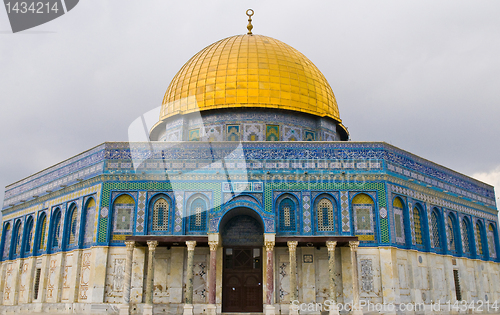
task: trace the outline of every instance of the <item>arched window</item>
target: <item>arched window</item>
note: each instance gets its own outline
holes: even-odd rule
[[[17,221],[14,228],[13,238],[12,243],[14,247],[13,248],[13,253],[14,257],[18,257],[21,252],[22,238],[22,225],[21,220],[17,220]]]
[[[153,231],[164,231],[168,230],[169,222],[169,211],[170,207],[168,201],[164,198],[160,198],[155,201],[153,208]],[[200,219],[201,221],[201,216]]]
[[[34,228],[33,229],[34,222],[33,217],[29,216],[26,222],[25,234],[24,245],[24,253],[26,254],[30,254],[32,249],[33,232]]]
[[[287,197],[282,199],[279,203],[279,226],[281,231],[286,232],[291,232],[296,230],[296,218],[295,220],[296,207],[295,202]]]
[[[404,207],[401,198],[397,197],[395,197],[393,203],[394,221],[395,229],[396,243],[404,245],[405,243],[405,234],[404,213]]]
[[[317,218],[317,231],[335,231],[335,207],[331,200],[323,196],[317,204],[316,208]]]
[[[93,236],[95,219],[96,209],[96,204],[94,198],[90,198],[87,202],[86,206],[84,209],[83,221],[82,223],[84,227],[83,236],[83,243],[84,245],[88,245],[92,243],[93,241]]]
[[[3,256],[2,254],[3,259],[8,259],[9,257],[9,251],[11,243],[11,238],[12,232],[11,225],[10,223],[6,223],[4,227],[3,235],[4,239]]]
[[[371,241],[375,240],[375,232],[373,212],[374,210],[374,201],[369,195],[362,193],[355,195],[352,201],[353,208],[354,224],[356,234],[360,240]]]
[[[413,210],[413,219],[415,235],[415,243],[418,245],[423,245],[423,238],[421,216],[421,210],[416,205]]]
[[[453,253],[456,253],[457,248],[456,247],[456,236],[455,221],[451,214],[447,216],[446,229],[447,240],[448,250]]]
[[[199,197],[194,199],[191,203],[190,207],[189,228],[190,231],[206,231],[207,213],[207,202],[202,198]]]
[[[38,234],[39,232],[38,250],[43,251],[47,250],[46,249],[47,226],[47,218],[45,212],[44,212],[40,215],[39,219],[39,223]]]
[[[135,205],[135,200],[130,196],[126,194],[123,194],[116,199],[114,203],[113,222],[113,241],[124,241],[126,237],[122,236],[118,236],[119,234],[124,235],[128,234],[132,234],[133,230],[133,216]]]
[[[56,209],[53,214],[53,218],[51,220],[52,231],[51,232],[51,238],[52,242],[50,248],[54,249],[58,248],[61,244],[61,234],[62,230],[61,225],[61,213],[60,209]]]
[[[482,225],[478,220],[476,223],[475,229],[476,227],[476,241],[477,253],[480,257],[484,257],[483,250],[483,230]]]
[[[488,242],[489,256],[492,258],[497,258],[496,250],[495,237],[495,232],[493,224],[489,224],[488,229]]]
[[[468,221],[464,218],[463,218],[461,223],[461,227],[462,245],[463,253],[468,256],[470,256],[471,252],[470,239],[470,229]]]
[[[68,246],[72,246],[77,245],[77,218],[78,210],[76,206],[72,206],[69,213],[68,221],[69,237]]]
[[[438,252],[439,252],[443,251],[442,250],[441,242],[440,223],[439,215],[436,209],[432,212],[431,219],[431,225],[433,240],[433,245],[434,249]]]

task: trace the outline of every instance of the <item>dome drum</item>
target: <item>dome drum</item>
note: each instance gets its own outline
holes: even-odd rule
[[[152,141],[338,141],[347,140],[347,135],[332,118],[322,117],[291,111],[270,109],[230,108],[188,114],[171,116],[155,127],[150,137]]]

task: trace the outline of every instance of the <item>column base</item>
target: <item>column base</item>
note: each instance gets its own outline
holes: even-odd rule
[[[153,313],[153,305],[151,304],[145,304],[143,307],[143,315],[152,315]]]
[[[330,305],[329,309],[329,313],[327,314],[332,315],[339,315],[339,310],[337,306],[337,304],[333,304],[335,305]]]
[[[274,315],[276,314],[275,309],[276,308],[272,305],[266,305],[265,308],[265,310],[264,314],[267,315]]]
[[[208,304],[206,308],[206,314],[209,315],[216,315],[217,313],[217,308],[215,304]]]
[[[122,304],[118,306],[119,311],[119,315],[129,315],[130,313],[130,308],[129,304]]]
[[[183,315],[193,315],[193,310],[194,306],[191,304],[185,304],[184,306]]]
[[[362,309],[353,309],[351,313],[353,315],[363,315],[363,313]]]
[[[293,305],[291,304],[290,303],[289,312],[288,314],[291,315],[298,315],[299,313],[298,307],[291,306]]]

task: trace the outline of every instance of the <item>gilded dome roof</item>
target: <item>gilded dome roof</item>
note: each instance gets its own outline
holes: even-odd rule
[[[302,112],[324,117],[329,117],[340,123],[341,121],[335,96],[325,77],[313,63],[299,51],[280,41],[263,35],[238,35],[223,39],[208,46],[199,52],[188,61],[175,76],[165,93],[160,114],[160,121],[177,114],[184,114],[199,111],[227,108],[260,108],[283,109]]]

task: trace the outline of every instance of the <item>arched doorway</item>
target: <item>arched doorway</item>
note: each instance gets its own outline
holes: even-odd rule
[[[259,216],[252,210],[244,208],[239,208],[230,211],[222,218],[220,226],[220,231],[222,239],[223,253],[223,279],[222,312],[263,312],[263,280],[262,259],[263,237],[263,225]]]

